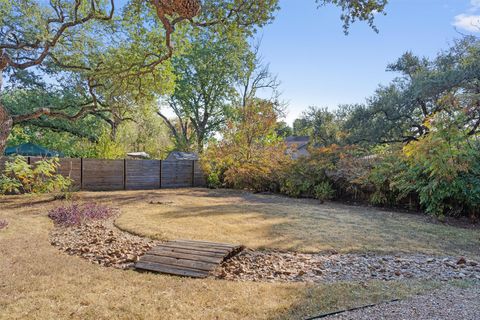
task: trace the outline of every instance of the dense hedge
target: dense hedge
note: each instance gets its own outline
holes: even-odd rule
[[[428,135],[416,141],[405,144],[392,144],[372,149],[364,149],[358,146],[333,146],[310,149],[310,156],[296,161],[278,161],[280,146],[273,153],[271,147],[264,149],[262,161],[255,162],[263,167],[258,169],[254,162],[242,166],[241,170],[230,168],[228,162],[223,162],[222,172],[212,170],[213,166],[206,166],[209,177],[215,177],[215,186],[221,186],[263,191],[280,192],[293,197],[313,197],[323,200],[329,199],[363,201],[375,205],[401,207],[412,209],[420,209],[431,215],[439,218],[463,215],[478,219],[480,210],[480,148],[476,137],[467,134],[461,127],[437,121],[435,126]],[[225,172],[230,172],[228,179],[224,180]],[[256,147],[258,159],[260,149]],[[219,164],[219,158],[213,161]],[[212,162],[207,159],[203,161]]]

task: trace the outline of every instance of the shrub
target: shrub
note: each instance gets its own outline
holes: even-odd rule
[[[106,219],[110,217],[115,213],[113,209],[103,205],[92,203],[86,204],[72,204],[67,206],[63,206],[53,209],[49,211],[48,216],[57,224],[67,226],[79,225],[89,220],[99,220]]]
[[[33,164],[28,164],[27,160],[21,156],[16,156],[11,160],[6,162],[4,172],[0,177],[0,193],[18,194],[21,193],[40,193],[63,192],[68,190],[71,184],[71,179],[56,173],[59,165],[59,160],[56,158],[48,159],[44,159]]]
[[[351,188],[360,173],[356,172],[359,165],[353,162],[354,158],[363,150],[350,146],[341,147],[337,145],[333,145],[328,147],[312,148],[309,150],[310,156],[296,160],[285,172],[281,181],[281,192],[294,197],[317,197],[317,192],[323,190],[330,200],[335,193],[335,189],[344,189]],[[329,187],[333,192],[327,192]]]
[[[364,192],[368,194],[368,201],[374,205],[379,205],[398,206],[400,202],[412,193],[414,189],[407,190],[407,189],[400,190],[398,183],[398,177],[403,173],[408,172],[409,168],[400,145],[392,145],[383,149],[375,154],[375,159],[368,171],[361,181],[360,185]]]
[[[333,199],[334,195],[335,195],[335,191],[332,187],[332,186],[328,181],[324,181],[315,186],[314,189],[315,198],[320,200],[323,201]]]
[[[314,195],[314,186],[319,183],[323,182],[327,179],[324,170],[320,166],[316,166],[310,161],[306,159],[300,159],[296,161],[287,169],[282,178],[280,191],[285,194],[292,197],[302,197],[300,196],[309,197]]]
[[[430,133],[421,139],[411,143],[404,147],[404,153],[408,162],[409,170],[398,175],[397,180],[397,187],[405,192],[415,190],[418,194],[421,203],[427,213],[439,217],[446,215],[470,214],[472,217],[478,214],[480,207],[480,164],[478,160],[480,156],[480,151],[474,143],[474,139],[462,127],[448,119],[443,119],[440,114],[424,124],[430,128]]]
[[[236,110],[235,121],[230,121],[222,133],[223,139],[218,142],[210,142],[208,148],[202,156],[202,164],[204,171],[207,175],[210,188],[224,186],[239,189],[247,189],[257,191],[278,191],[278,182],[282,171],[290,160],[286,152],[286,146],[282,139],[278,138],[275,133],[277,116],[273,105],[265,101],[253,101],[243,108]]]
[[[214,172],[210,172],[210,173],[207,177],[207,183],[208,187],[213,188],[213,189],[220,188],[222,185],[220,178],[218,175],[218,172],[212,171]]]
[[[6,228],[8,225],[8,221],[5,219],[0,219],[0,230]]]

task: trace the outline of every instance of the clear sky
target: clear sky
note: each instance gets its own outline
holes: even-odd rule
[[[364,102],[366,97],[370,96],[379,84],[389,82],[396,74],[385,71],[387,64],[394,61],[406,51],[411,51],[422,56],[434,56],[439,51],[448,47],[452,40],[460,36],[459,32],[466,33],[474,33],[480,29],[476,29],[471,25],[480,20],[480,0],[390,0],[386,16],[377,15],[376,24],[380,31],[377,35],[366,23],[358,22],[352,25],[349,36],[344,36],[340,17],[340,10],[333,7],[322,7],[317,10],[315,0],[280,0],[281,9],[274,22],[258,34],[263,38],[261,52],[265,61],[270,63],[271,72],[277,74],[282,83],[283,99],[289,102],[287,122],[291,123],[303,110],[312,105],[333,109],[339,104]]]

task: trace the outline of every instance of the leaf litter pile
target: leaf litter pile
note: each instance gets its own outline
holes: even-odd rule
[[[118,210],[97,204],[73,204],[71,205],[54,209],[49,212],[49,217],[54,221],[55,226],[50,235],[51,244],[71,255],[78,255],[103,266],[124,269],[132,268],[138,257],[142,255],[152,247],[156,245],[158,242],[124,232],[114,226],[113,221],[118,214]]]

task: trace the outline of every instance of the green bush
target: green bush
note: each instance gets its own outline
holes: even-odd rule
[[[285,194],[292,197],[313,196],[313,188],[316,183],[321,181],[325,178],[323,174],[317,172],[313,172],[309,162],[302,159],[295,162],[287,169],[282,178],[280,185],[280,191]]]
[[[218,172],[214,171],[213,171],[209,173],[207,177],[207,185],[208,187],[213,189],[220,188],[222,185]]]
[[[28,164],[27,160],[21,156],[17,156],[6,162],[4,171],[0,178],[0,193],[7,194],[41,193],[64,192],[69,190],[72,182],[70,178],[66,178],[61,175],[56,173],[60,161],[56,158],[48,159],[44,159],[33,164]]]
[[[411,190],[415,190],[419,197],[420,201],[426,212],[434,216],[441,217],[445,215],[456,216],[463,214],[476,216],[480,207],[480,150],[474,145],[475,138],[470,136],[466,130],[449,119],[444,119],[439,115],[427,123],[432,131],[420,140],[411,143],[404,147],[404,153],[406,157],[409,170],[401,173],[397,177],[397,187],[405,193]],[[429,125],[434,122],[435,126]]]
[[[359,174],[355,169],[359,166],[352,161],[361,150],[355,147],[350,146],[342,147],[335,145],[319,148],[311,148],[309,157],[299,159],[287,168],[281,180],[281,186],[280,191],[285,194],[294,197],[298,197],[302,196],[309,197],[316,197],[320,192],[325,192],[322,197],[328,197],[323,200],[334,198],[335,190],[347,189],[353,186]],[[328,191],[330,188],[332,192]]]
[[[314,189],[315,198],[320,200],[322,201],[334,199],[335,191],[332,186],[328,181],[324,181],[315,186]]]

